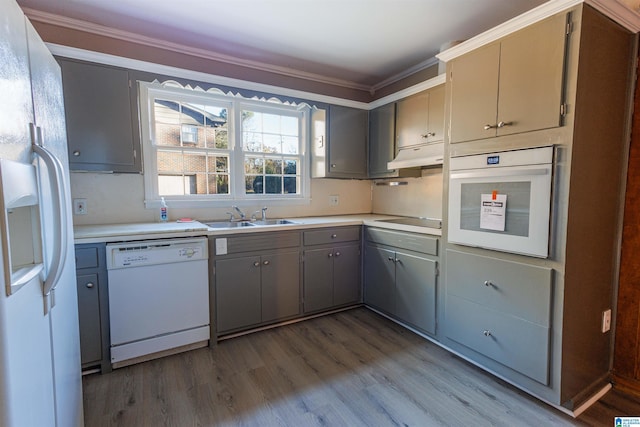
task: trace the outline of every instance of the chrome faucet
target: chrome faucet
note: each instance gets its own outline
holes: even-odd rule
[[[251,217],[252,222],[253,221],[257,219],[256,216],[257,213],[261,213],[261,219],[262,221],[266,221],[267,219],[266,213],[267,207],[264,207],[260,210],[258,210],[254,211]]]
[[[232,206],[232,207],[240,216],[240,220],[242,221],[246,220],[246,215],[240,210],[238,206]]]

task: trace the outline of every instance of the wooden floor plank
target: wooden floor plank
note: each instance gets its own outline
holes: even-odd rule
[[[444,426],[450,425],[497,426],[611,426],[615,416],[640,416],[640,400],[614,389],[575,420],[394,323],[364,308],[359,308],[223,341],[213,349],[205,348],[121,368],[104,375],[96,374],[84,377],[85,424],[89,427],[226,426]]]

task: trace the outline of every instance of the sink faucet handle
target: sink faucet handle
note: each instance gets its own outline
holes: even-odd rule
[[[267,207],[263,207],[261,210],[262,214],[261,212],[261,218],[264,222],[267,219],[266,212],[268,208]]]
[[[228,212],[227,210],[226,214],[230,215],[229,221],[231,222],[235,219],[234,214],[233,212]]]
[[[244,220],[246,216],[245,215],[239,208],[238,206],[232,206],[232,207],[240,216],[241,220]]]

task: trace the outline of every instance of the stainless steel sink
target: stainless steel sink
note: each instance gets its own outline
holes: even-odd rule
[[[298,224],[298,222],[293,221],[285,219],[269,219],[265,220],[257,220],[253,223],[256,225],[279,225],[294,224]]]
[[[227,221],[216,221],[214,222],[204,222],[204,224],[211,228],[218,228],[216,229],[225,228],[251,227],[256,225],[252,222],[246,221],[233,221],[235,222]]]
[[[211,228],[221,229],[228,228],[249,227],[260,226],[277,225],[298,224],[297,222],[285,219],[268,219],[266,220],[242,221],[203,221],[204,224]]]

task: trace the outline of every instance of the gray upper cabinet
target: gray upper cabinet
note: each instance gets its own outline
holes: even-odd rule
[[[517,32],[501,40],[454,59],[448,64],[449,80],[451,91],[451,129],[450,142],[454,143],[532,131],[560,126],[562,117],[561,108],[563,101],[563,79],[567,14],[559,14]]]
[[[312,177],[317,178],[321,177],[334,178],[348,178],[367,179],[367,111],[348,107],[331,105],[326,109],[313,109],[312,114]]]
[[[396,169],[387,169],[387,163],[393,159],[395,155],[395,103],[391,103],[369,111],[369,178],[376,178],[393,177],[397,175]]]
[[[396,140],[398,149],[433,142],[440,142],[444,140],[444,114],[445,86],[441,85],[408,97],[397,102],[396,121]]]
[[[131,87],[128,70],[124,69],[58,58],[62,71],[70,166],[71,170],[129,172],[141,172],[140,140],[137,130],[137,124],[133,112],[137,110],[135,97],[130,96]]]

